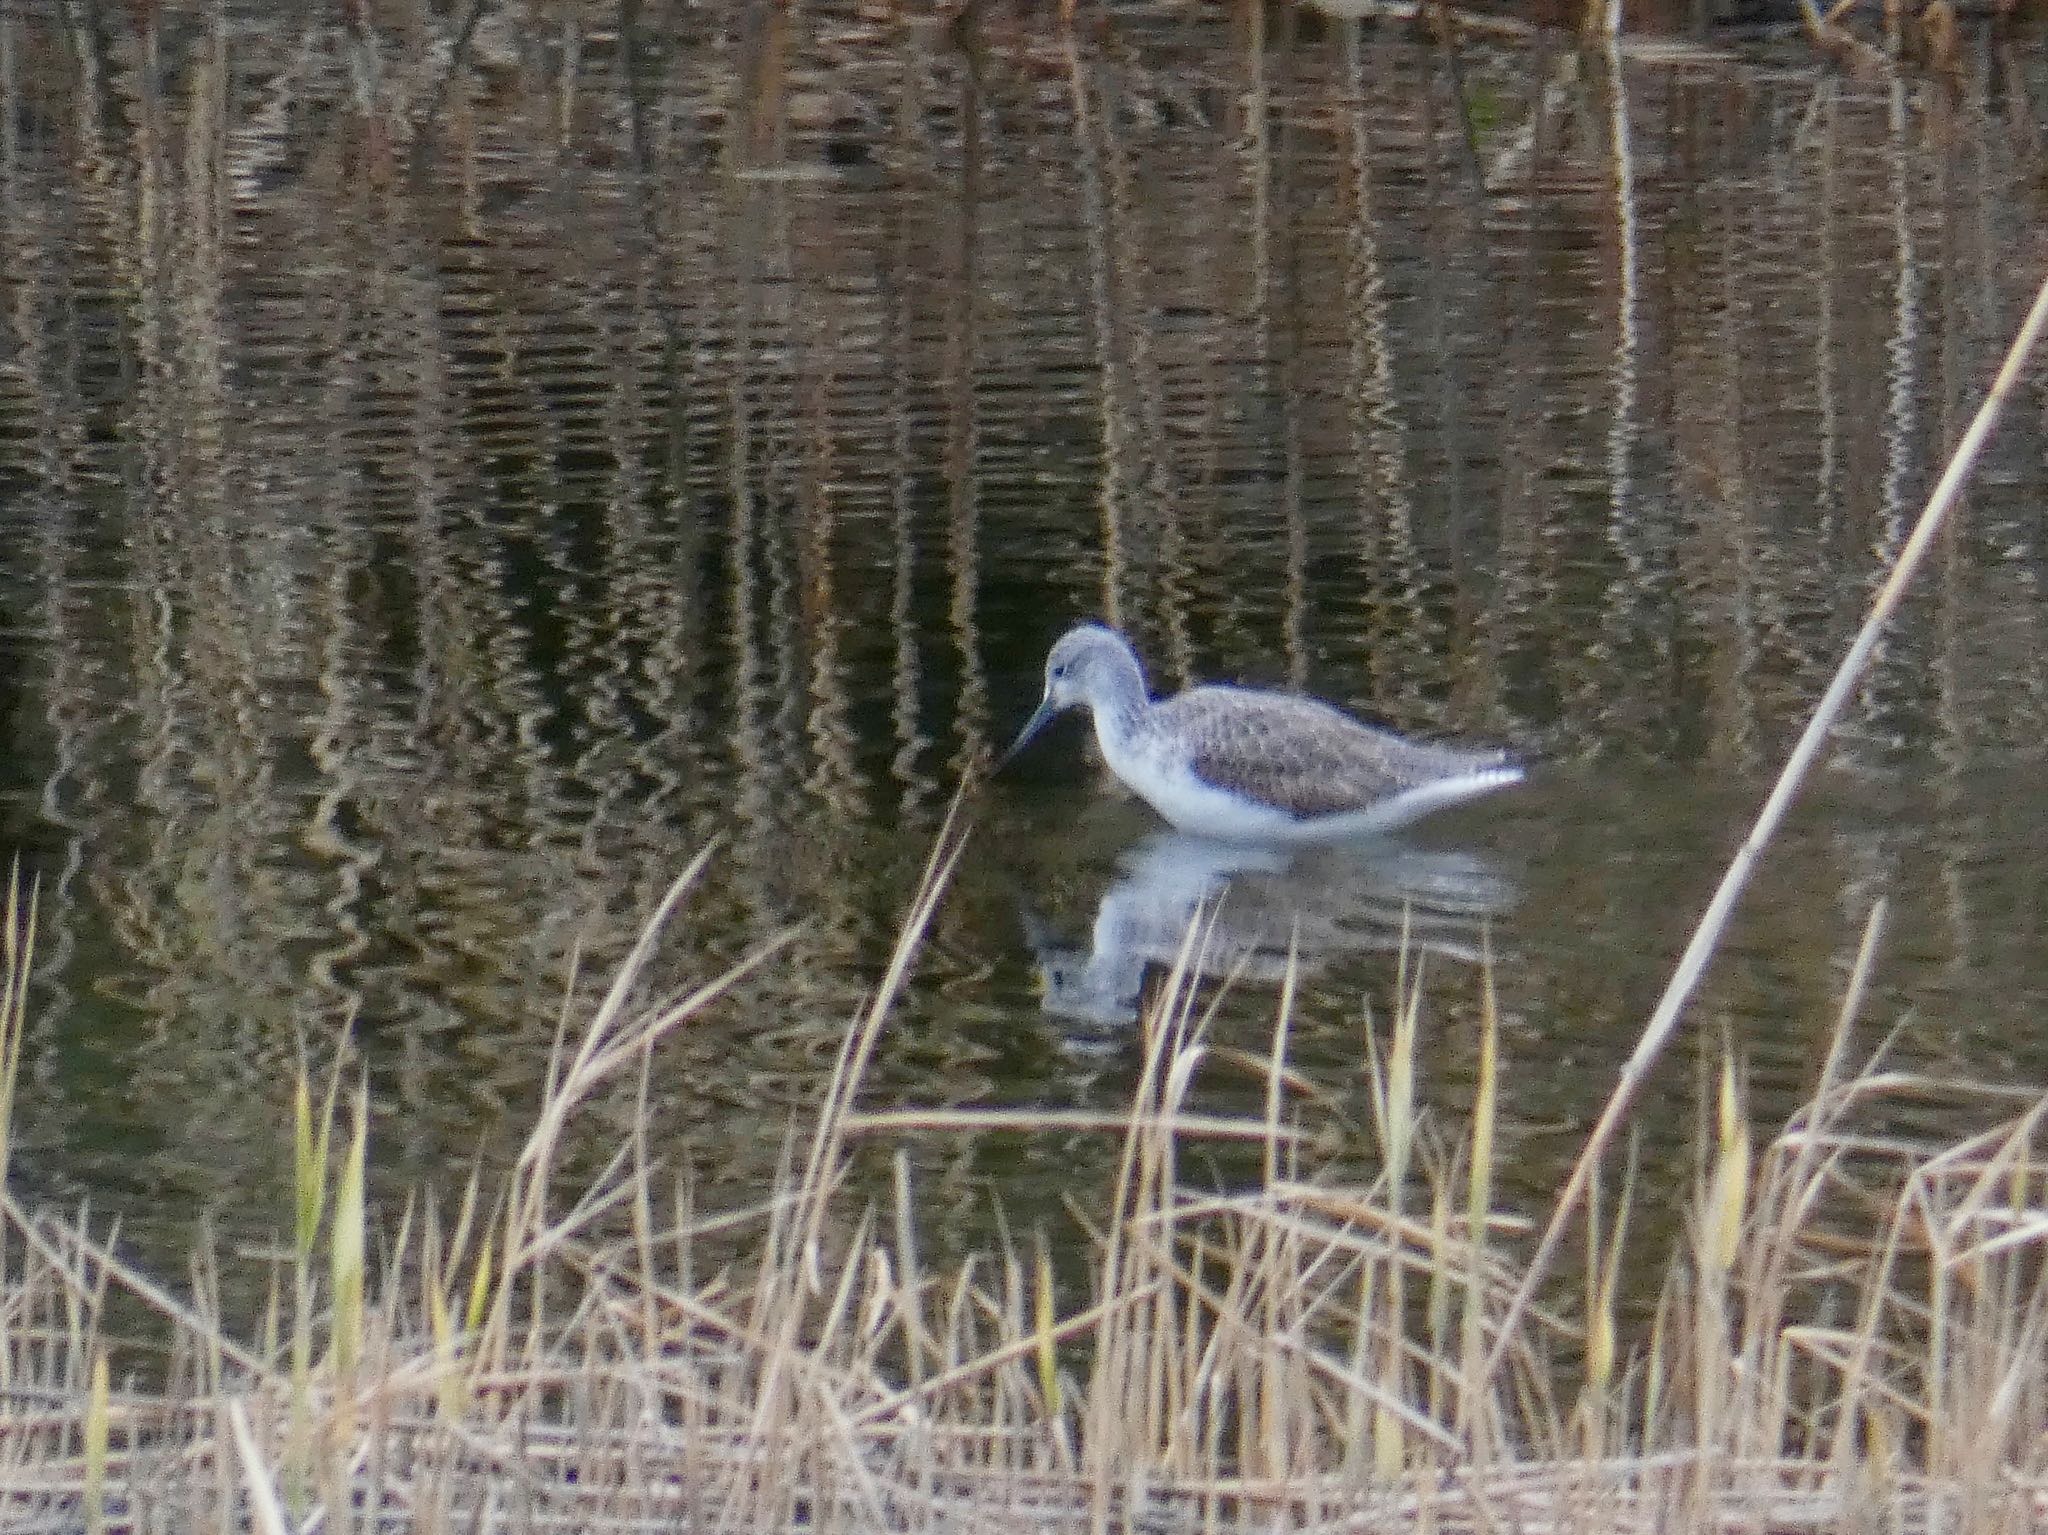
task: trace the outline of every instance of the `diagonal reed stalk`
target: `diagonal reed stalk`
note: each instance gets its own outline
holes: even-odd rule
[[[2048,322],[2048,279],[2044,279],[1983,401],[1959,443],[1856,636],[1815,709],[1743,843],[1730,862],[1567,1179],[1504,1316],[1480,1375],[1483,1382],[1500,1367],[1517,1327],[1555,1256],[1567,1225],[1655,1061],[1664,1051],[1712,958],[1755,867],[1777,831],[1840,714],[1863,677],[1883,631],[1898,608],[1933,541],[1946,522]]]
[[[31,881],[24,900],[19,858],[10,864],[4,912],[0,912],[0,1189],[6,1186],[13,1135],[13,1109],[27,1015],[27,989],[34,962],[34,943],[39,887]],[[4,1260],[6,1249],[0,1244],[0,1260]]]

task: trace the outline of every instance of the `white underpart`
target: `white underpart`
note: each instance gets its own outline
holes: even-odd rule
[[[1200,779],[1188,767],[1185,756],[1155,734],[1148,737],[1115,728],[1110,710],[1095,710],[1096,735],[1109,769],[1173,825],[1194,834],[1232,841],[1329,842],[1373,836],[1397,829],[1440,809],[1519,782],[1523,776],[1521,768],[1502,764],[1412,787],[1356,810],[1304,819]]]
[[[1378,801],[1364,809],[1293,822],[1292,841],[1334,841],[1376,835],[1400,828],[1440,809],[1521,782],[1524,772],[1518,767],[1504,766],[1481,769],[1411,788]]]

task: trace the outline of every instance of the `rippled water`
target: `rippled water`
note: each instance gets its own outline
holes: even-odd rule
[[[873,1075],[875,1103],[1118,1104],[1134,1071],[1129,1018],[1195,900],[1224,887],[1235,963],[1217,1037],[1263,1049],[1286,934],[1305,958],[1294,1045],[1304,1071],[1363,1106],[1363,1031],[1391,1003],[1403,904],[1425,959],[1427,1095],[1453,1117],[1469,1097],[1483,927],[1507,1021],[1510,1199],[1552,1187],[2003,349],[2042,267],[2041,46],[2022,34],[1973,37],[1962,74],[1846,77],[1803,53],[1647,48],[1613,62],[1557,44],[1476,41],[1453,57],[1406,32],[1140,4],[1069,37],[1023,14],[897,24],[850,6],[487,14],[477,31],[396,5],[350,28],[166,5],[156,26],[35,6],[0,8],[0,841],[42,879],[43,926],[15,1165],[34,1193],[115,1208],[174,1237],[204,1208],[250,1224],[278,1214],[289,1066],[350,1029],[371,1074],[386,1190],[514,1144],[564,1006],[584,1008],[671,877],[712,838],[717,851],[662,951],[662,983],[699,979],[795,924],[794,945],[663,1050],[651,1081],[665,1152],[715,1189],[757,1191],[885,959],[956,783],[1035,703],[1045,645],[1083,615],[1128,627],[1164,689],[1212,678],[1303,687],[1415,733],[1507,743],[1538,764],[1532,786],[1424,824],[1392,852],[1279,867],[1204,864],[1108,787],[1069,725],[966,805],[972,839]],[[1942,1074],[2044,1079],[2044,395],[2036,374],[1758,884],[1643,1118],[1652,1165],[1683,1144],[1702,1064],[1737,1046],[1765,1123],[1796,1102],[1873,902],[1890,903],[1870,1030],[1901,1024],[1898,1057]],[[919,1141],[930,1208],[984,1213],[991,1185],[1027,1211],[1109,1156],[1096,1140]],[[592,1147],[627,1120],[625,1100],[589,1109]],[[1228,1104],[1251,1090],[1221,1067],[1202,1091]]]

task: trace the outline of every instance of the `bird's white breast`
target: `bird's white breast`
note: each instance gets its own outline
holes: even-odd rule
[[[1300,826],[1296,819],[1283,811],[1247,799],[1199,779],[1187,766],[1186,755],[1158,733],[1119,732],[1097,728],[1098,739],[1110,770],[1177,828],[1197,835],[1227,840],[1284,838]]]

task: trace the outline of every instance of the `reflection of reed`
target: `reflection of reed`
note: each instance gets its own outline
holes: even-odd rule
[[[1820,547],[1832,547],[1838,533],[1843,490],[1839,462],[1842,424],[1836,376],[1838,361],[1836,314],[1843,284],[1843,245],[1848,236],[1843,224],[1839,177],[1841,154],[1838,90],[1829,81],[1818,88],[1808,114],[1818,118],[1817,141],[1819,226],[1817,244],[1813,377],[1817,415],[1816,444],[1818,450],[1814,494]]]
[[[1905,538],[1918,463],[1919,395],[1924,383],[1920,373],[1922,258],[1916,234],[1914,126],[1906,113],[1907,81],[1895,73],[1889,84],[1888,168],[1893,249],[1891,309],[1892,330],[1885,344],[1885,462],[1874,534],[1869,547],[1866,585],[1873,594],[1893,564]],[[1881,751],[1884,738],[1898,729],[1890,717],[1905,679],[1889,637],[1880,639],[1860,700],[1860,728]]]
[[[903,786],[903,815],[914,820],[936,787],[918,764],[929,744],[920,716],[919,694],[924,672],[917,634],[918,612],[915,587],[920,545],[917,528],[919,448],[914,436],[917,352],[908,342],[913,332],[911,295],[919,289],[911,225],[898,221],[892,237],[880,293],[881,313],[887,369],[883,400],[889,431],[889,456],[886,468],[890,552],[888,625],[891,639],[891,721],[894,745],[890,771]],[[911,70],[904,71],[896,143],[903,154],[925,169],[921,144],[907,129],[918,115]],[[956,368],[946,368],[948,392],[959,387]]]
[[[1638,372],[1641,343],[1639,311],[1643,258],[1634,146],[1627,81],[1617,43],[1618,23],[1604,29],[1601,78],[1607,105],[1607,151],[1612,199],[1614,317],[1606,448],[1607,535],[1619,559],[1607,588],[1605,620],[1611,652],[1635,665],[1667,659],[1636,617],[1645,603],[1666,597],[1669,584],[1653,578],[1654,543],[1661,532],[1652,508],[1636,504],[1634,481],[1634,451],[1638,433]]]
[[[1355,31],[1346,38],[1346,97],[1358,105],[1349,115],[1345,297],[1349,346],[1346,395],[1356,473],[1359,477],[1362,556],[1367,577],[1363,593],[1372,610],[1365,623],[1374,640],[1371,659],[1377,698],[1395,696],[1412,707],[1418,694],[1436,695],[1433,673],[1445,639],[1422,601],[1407,448],[1408,427],[1403,407],[1374,195],[1375,157],[1369,124],[1364,69]]]
[[[989,730],[989,698],[977,612],[976,583],[982,569],[979,544],[980,424],[977,382],[983,359],[983,319],[978,299],[983,280],[980,259],[980,233],[984,196],[984,137],[980,55],[972,38],[964,49],[959,101],[961,142],[958,191],[954,206],[953,257],[945,335],[943,384],[947,426],[944,466],[947,488],[947,617],[961,678],[954,728],[956,747],[947,763],[956,782],[972,771]]]
[[[1269,82],[1270,61],[1264,8],[1247,7],[1244,16],[1247,79],[1243,99],[1244,126],[1238,138],[1248,200],[1251,241],[1248,263],[1258,356],[1275,360],[1283,470],[1278,488],[1284,532],[1284,570],[1278,602],[1287,686],[1301,692],[1310,687],[1307,633],[1311,604],[1308,577],[1310,537],[1304,498],[1306,476],[1304,402],[1313,393],[1303,346],[1279,326],[1276,310],[1289,296],[1279,291],[1281,272],[1274,259],[1274,101]],[[1243,616],[1262,629],[1271,616],[1254,611]],[[1256,593],[1241,593],[1237,605],[1249,607]]]
[[[833,543],[838,521],[835,457],[838,441],[831,410],[838,380],[823,364],[837,353],[828,337],[813,335],[804,349],[820,360],[817,373],[804,384],[805,466],[794,501],[799,630],[809,661],[805,690],[808,700],[804,730],[813,767],[804,787],[824,813],[823,819],[862,825],[870,813],[858,794],[842,644],[847,621],[837,597]]]
[[[1090,304],[1096,364],[1100,376],[1098,417],[1101,434],[1101,472],[1100,503],[1103,559],[1100,596],[1103,621],[1122,630],[1127,625],[1124,592],[1133,580],[1128,524],[1130,515],[1130,426],[1125,408],[1116,317],[1120,310],[1113,282],[1119,254],[1114,250],[1097,107],[1094,98],[1094,64],[1083,59],[1073,27],[1064,29],[1078,182],[1082,203],[1081,227],[1086,237]]]

